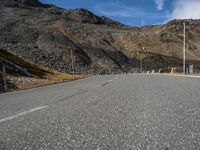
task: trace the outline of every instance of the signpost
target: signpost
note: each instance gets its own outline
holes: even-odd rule
[[[193,72],[194,68],[194,65],[189,65],[189,74],[192,75],[194,71]]]

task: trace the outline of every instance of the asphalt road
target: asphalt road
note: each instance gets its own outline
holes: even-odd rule
[[[194,78],[175,77],[152,75],[139,75],[130,74],[126,75],[100,76],[91,77],[87,79],[54,85],[23,91],[4,94],[0,94],[0,150],[15,150],[30,149],[35,150],[50,149],[54,150],[71,149],[85,149],[89,150],[114,149],[112,150],[123,149],[162,150],[195,150],[200,149],[200,79]]]

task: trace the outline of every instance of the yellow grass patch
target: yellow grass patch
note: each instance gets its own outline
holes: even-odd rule
[[[57,73],[56,71],[52,73],[47,75],[47,79],[54,80],[76,80],[82,78],[80,75],[74,75],[74,76],[71,74],[64,73],[58,72]]]

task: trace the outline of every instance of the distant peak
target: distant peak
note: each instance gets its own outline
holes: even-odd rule
[[[44,5],[38,0],[0,0],[0,5],[2,5],[8,7],[17,7],[22,5],[25,6],[33,7],[37,7],[46,6]]]
[[[97,16],[88,10],[83,8],[78,8],[76,9],[70,9],[69,11],[73,12],[71,13],[76,13],[80,15],[89,15],[91,17],[95,17]]]
[[[114,21],[105,17],[100,17],[96,15],[90,11],[86,9],[82,8],[77,8],[79,9],[73,9],[67,10],[67,13],[66,11],[68,18],[69,18],[76,21],[84,23],[98,24],[102,25],[106,25],[114,27],[118,27],[125,26],[120,23],[116,21]]]
[[[78,11],[84,12],[93,13],[88,10],[83,8],[76,8],[78,9],[74,9]]]
[[[33,7],[37,7],[42,5],[42,3],[40,1],[36,0],[17,0],[24,5],[30,6]]]

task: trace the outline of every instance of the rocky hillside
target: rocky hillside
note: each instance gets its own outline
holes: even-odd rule
[[[0,93],[5,92],[4,76],[6,73],[6,79],[7,91],[19,90],[24,89],[47,85],[76,79],[80,79],[82,77],[78,75],[74,76],[70,74],[62,73],[47,69],[27,61],[25,61],[21,58],[14,54],[4,50],[0,49],[0,68],[3,68],[3,66],[6,68],[5,71],[0,70]]]
[[[24,59],[39,65],[52,69],[64,72],[71,72],[72,58],[75,62],[75,69],[77,73],[117,73],[123,71],[131,72],[138,69],[139,63],[139,58],[143,57],[144,67],[145,70],[154,69],[167,69],[171,67],[180,67],[182,62],[182,41],[183,21],[186,22],[187,44],[187,64],[191,63],[195,63],[195,70],[200,69],[200,20],[175,20],[160,26],[130,27],[104,17],[99,17],[84,9],[62,9],[52,5],[43,4],[36,0],[0,0],[0,48],[7,51],[11,52]],[[141,51],[139,56],[137,51]]]

